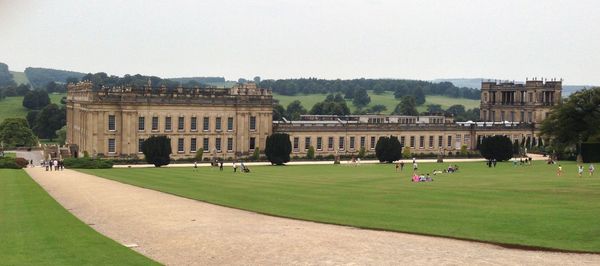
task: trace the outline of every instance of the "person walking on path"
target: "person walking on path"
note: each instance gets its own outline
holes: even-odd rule
[[[590,164],[589,169],[588,167],[589,173],[590,174],[588,175],[593,176],[593,174],[595,170],[594,166],[592,165],[594,164]]]

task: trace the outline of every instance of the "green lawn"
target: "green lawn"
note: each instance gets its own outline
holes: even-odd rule
[[[16,96],[14,97],[8,97],[0,101],[0,122],[7,118],[25,118],[29,110],[22,106],[23,96]],[[65,92],[58,94],[49,94],[52,103],[59,104],[60,106],[60,101],[62,97],[66,96]]]
[[[562,163],[566,174],[560,178],[555,175],[555,166],[536,161],[534,166],[513,168],[510,163],[501,163],[495,168],[488,168],[482,163],[462,163],[460,173],[436,176],[434,182],[424,183],[413,183],[409,181],[410,172],[395,173],[393,165],[363,165],[359,167],[323,165],[275,167],[271,166],[253,167],[250,174],[234,173],[230,170],[221,172],[206,167],[195,173],[191,168],[102,169],[81,171],[126,183],[213,203],[272,215],[368,228],[444,236],[492,242],[578,251],[600,252],[600,176],[580,178],[576,177],[574,163]],[[422,174],[446,165],[421,164]]]
[[[22,170],[14,170],[0,169],[0,265],[152,265],[156,263],[145,257],[96,232],[68,212],[53,199]]]
[[[24,84],[29,84],[29,81],[25,73],[24,72],[20,72],[10,71],[13,76],[13,78],[17,85]]]
[[[430,95],[426,97],[426,103],[417,108],[419,112],[426,111],[428,104],[440,104],[445,109],[454,104],[460,104],[464,105],[466,109],[471,109],[479,106],[480,104],[479,100],[474,100],[462,98],[451,98],[446,96]],[[326,98],[327,94],[309,94],[289,96],[273,93],[273,97],[279,101],[281,105],[285,107],[294,100],[300,100],[303,106],[309,111],[315,103],[323,101]],[[393,92],[386,91],[384,94],[376,94],[371,91],[367,92],[371,98],[371,102],[367,107],[373,106],[377,104],[384,104],[388,109],[382,113],[388,114],[391,113],[399,102],[399,100],[394,98]],[[347,100],[347,104],[353,113],[357,107],[353,105],[351,100]]]

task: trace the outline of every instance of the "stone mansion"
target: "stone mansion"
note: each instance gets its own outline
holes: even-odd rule
[[[184,158],[193,157],[199,149],[208,157],[235,158],[250,154],[256,149],[264,150],[267,135],[281,131],[289,134],[292,145],[292,156],[304,156],[311,145],[315,150],[315,155],[355,154],[362,148],[373,154],[378,137],[395,135],[405,147],[410,147],[413,153],[457,152],[463,145],[473,150],[479,137],[502,134],[514,139],[537,136],[538,130],[537,123],[544,119],[550,108],[561,100],[562,81],[550,81],[528,80],[525,84],[482,82],[481,105],[481,122],[454,122],[452,118],[441,116],[360,115],[356,116],[303,116],[297,121],[272,121],[273,98],[270,90],[258,88],[255,83],[239,84],[230,88],[178,88],[170,90],[164,87],[153,87],[149,84],[143,87],[103,87],[96,90],[91,82],[81,82],[67,85],[67,142],[74,156],[82,156],[84,152],[93,157],[99,156],[112,158],[138,156],[142,158],[141,143],[151,135],[166,135],[172,140],[172,158]]]

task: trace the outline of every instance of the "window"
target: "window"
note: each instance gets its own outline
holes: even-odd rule
[[[158,117],[154,116],[153,118],[152,116],[152,129],[153,131],[157,131],[159,127],[159,121]]]
[[[184,117],[178,117],[178,129],[179,131],[183,131],[184,129]]]
[[[410,147],[413,148],[415,147],[415,138],[414,136],[410,136]]]
[[[499,119],[503,122],[506,120],[505,117],[506,119],[505,115],[505,111],[501,111],[501,119]]]
[[[488,116],[487,118],[487,111],[484,110],[483,113],[483,120],[487,120]]]
[[[434,136],[429,136],[429,148],[433,148],[434,146]]]
[[[419,148],[422,148],[420,149],[424,148],[424,136],[420,136],[419,139]]]
[[[355,137],[353,136],[351,136],[350,139],[349,147],[351,150],[355,149]]]
[[[405,136],[401,136],[400,139],[400,143],[402,147],[405,147]]]
[[[441,147],[439,148],[443,147],[443,136],[438,136],[438,147]]]
[[[216,117],[215,122],[216,131],[221,131],[222,128],[221,117]]]
[[[375,149],[376,143],[376,137],[372,136],[370,139],[370,147],[371,149]]]
[[[520,122],[525,122],[525,113],[526,112],[522,111],[520,113]]]
[[[233,149],[233,137],[232,139],[231,137],[227,139],[227,151],[232,151]]]
[[[197,131],[197,118],[195,117],[191,117],[190,123],[191,131]]]
[[[250,137],[249,149],[252,150],[256,149],[255,148],[256,142],[256,138],[254,137]]]
[[[317,137],[317,150],[322,150],[322,137]]]
[[[333,150],[334,143],[332,142],[334,142],[334,138],[332,137],[328,137],[328,150]]]
[[[360,148],[367,148],[365,147],[366,137],[362,136],[361,136],[360,139]]]
[[[233,117],[228,117],[227,124],[227,129],[228,131],[232,131],[233,129]]]
[[[531,93],[528,93],[528,102],[533,102],[533,93],[529,92]]]
[[[165,120],[165,131],[171,131],[172,129],[171,117],[166,117]]]
[[[145,117],[141,116],[143,117],[138,117],[138,131],[144,131],[145,129]]]
[[[184,151],[184,139],[182,138],[178,138],[177,147],[178,154],[179,153],[183,153]]]
[[[305,142],[304,149],[307,150],[310,148],[311,144],[311,138],[309,137],[305,137]]]
[[[338,144],[339,150],[344,150],[344,146],[345,144],[344,142],[345,138],[343,137],[339,137],[339,141]]]
[[[215,146],[216,150],[220,152],[221,150],[221,138],[219,137],[215,139]]]
[[[138,153],[143,153],[143,147],[144,139],[138,139]]]
[[[447,136],[447,145],[450,149],[452,146],[452,136]]]
[[[116,129],[116,123],[115,119],[116,121],[115,115],[109,115],[108,118],[108,130],[111,131],[115,131]]]
[[[296,151],[298,150],[299,144],[299,139],[298,137],[294,137],[293,140],[293,150]]]
[[[209,129],[209,117],[203,117],[203,131],[208,131]]]
[[[532,112],[528,112],[528,117],[527,121],[530,123],[532,123],[533,119],[533,114]]]
[[[256,118],[255,116],[251,116],[250,119],[250,130],[256,130]]]
[[[516,112],[512,111],[511,111],[510,115],[511,113],[510,122],[515,122],[515,113]]]
[[[108,153],[115,153],[116,149],[115,145],[116,145],[115,139],[108,139]]]
[[[204,152],[208,152],[209,150],[209,138],[203,138],[203,150]]]
[[[190,146],[190,150],[193,154],[194,153],[197,151],[197,139],[195,138],[191,138]]]
[[[460,149],[461,147],[461,136],[462,135],[458,134],[456,136],[455,142],[456,141],[455,147],[456,149]]]

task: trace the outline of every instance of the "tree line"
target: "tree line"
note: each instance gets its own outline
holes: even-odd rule
[[[333,93],[342,93],[346,99],[352,99],[364,90],[373,90],[374,93],[380,94],[388,91],[393,92],[396,98],[399,98],[406,95],[412,95],[417,99],[417,103],[422,104],[421,97],[424,103],[424,95],[440,95],[457,98],[480,99],[480,91],[476,89],[463,87],[457,87],[449,82],[445,82],[435,83],[427,81],[412,80],[392,79],[360,79],[340,80],[342,79],[331,80],[312,78],[295,79],[262,80],[259,85],[264,88],[270,88],[275,92],[283,95],[312,94],[318,93],[322,94]]]

